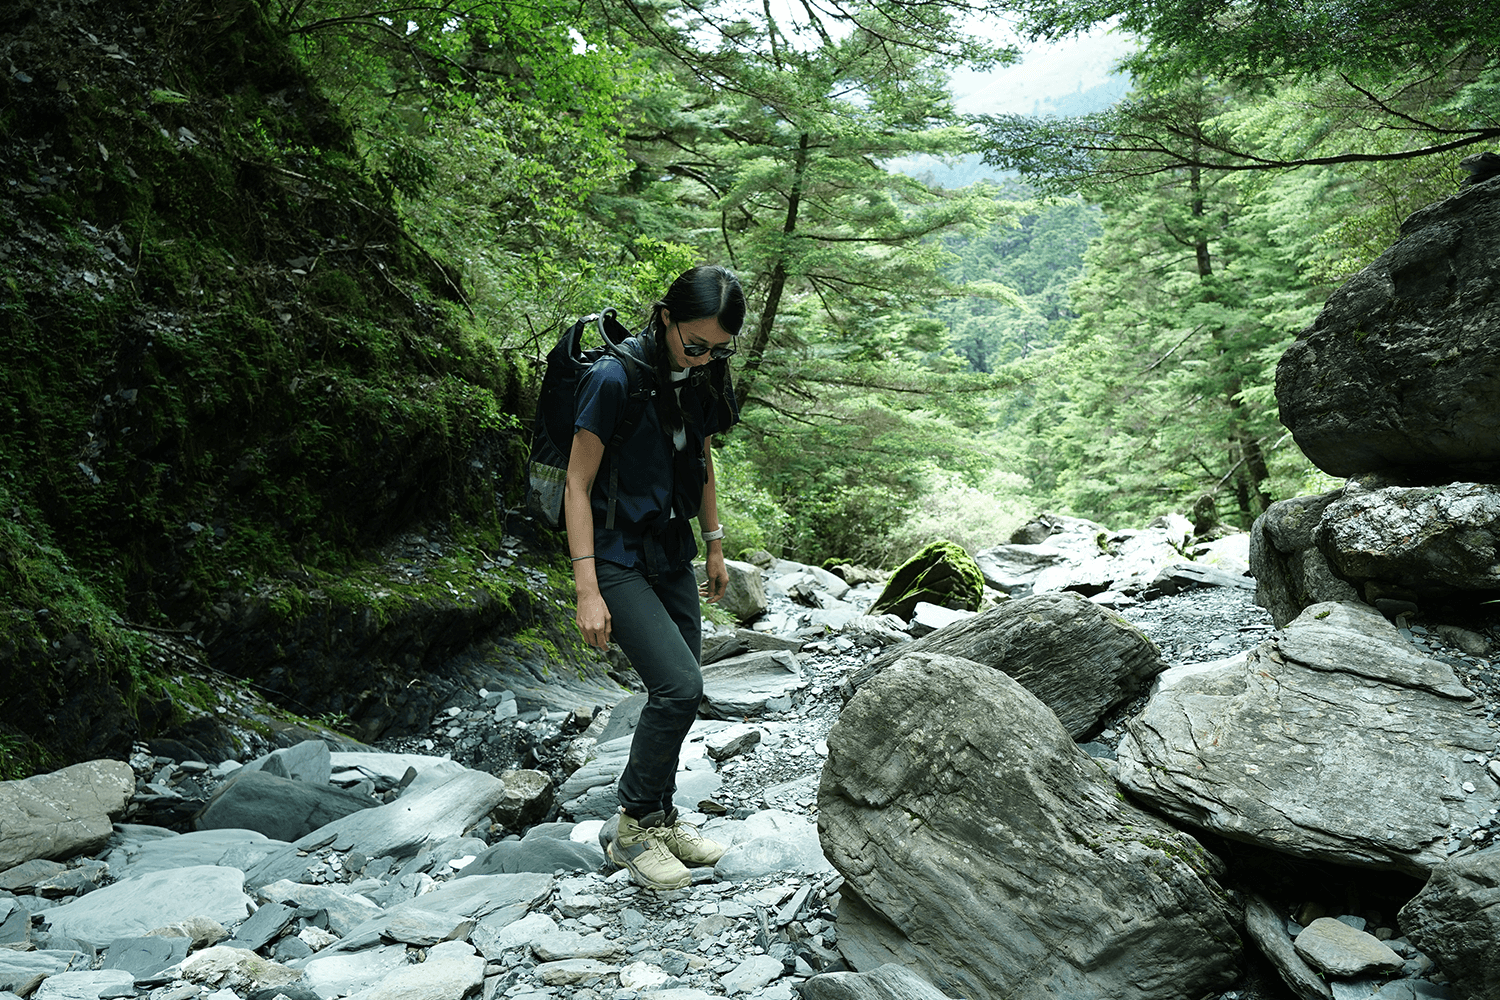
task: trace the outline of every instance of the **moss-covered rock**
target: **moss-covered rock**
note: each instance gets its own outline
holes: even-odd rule
[[[976,563],[962,547],[950,541],[940,540],[927,545],[895,570],[869,611],[871,615],[893,614],[909,621],[918,602],[926,602],[957,610],[977,611],[983,592],[983,575]]]

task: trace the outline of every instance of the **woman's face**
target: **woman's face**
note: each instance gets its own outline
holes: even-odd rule
[[[667,332],[665,339],[669,350],[673,371],[679,371],[707,364],[712,360],[712,349],[727,347],[734,338],[720,326],[717,318],[711,316],[679,323],[671,320],[669,310],[662,309],[660,318]],[[705,348],[695,357],[687,353],[687,348]]]

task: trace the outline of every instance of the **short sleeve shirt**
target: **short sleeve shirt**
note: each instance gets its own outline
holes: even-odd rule
[[[654,392],[671,392],[679,384],[686,442],[679,452],[657,409],[664,401],[653,395],[642,401],[630,401],[628,380],[623,361],[607,356],[594,364],[580,379],[576,396],[574,431],[589,430],[605,443],[605,452],[591,492],[596,557],[630,568],[645,562],[648,539],[659,545],[668,562],[662,568],[677,568],[690,562],[696,552],[689,518],[696,516],[706,475],[703,455],[705,438],[729,428],[739,419],[726,362],[714,362],[705,377],[662,388],[652,373],[641,370],[636,376]],[[633,406],[645,406],[632,432],[615,448],[610,445],[619,425]],[[607,528],[612,485],[614,496],[614,528]]]

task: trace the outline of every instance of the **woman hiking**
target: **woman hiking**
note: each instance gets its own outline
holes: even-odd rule
[[[620,808],[601,831],[600,840],[610,861],[629,869],[638,884],[665,892],[691,883],[688,865],[714,865],[726,850],[679,817],[673,801],[680,748],[695,719],[702,694],[700,594],[717,603],[727,586],[711,446],[713,437],[739,420],[728,365],[745,315],[745,298],[738,279],[725,268],[706,264],[682,273],[654,306],[646,329],[622,343],[625,358],[609,355],[595,363],[579,381],[563,505],[577,593],[576,621],[586,643],[601,650],[614,638],[646,685],[647,696],[618,785]],[[643,362],[656,387],[641,419],[616,448],[605,449],[626,411],[631,358]],[[699,588],[691,565],[697,551],[690,523],[696,516],[706,545],[706,582]]]

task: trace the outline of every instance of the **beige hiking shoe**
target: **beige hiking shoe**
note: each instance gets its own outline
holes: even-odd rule
[[[727,850],[726,846],[702,836],[695,826],[678,817],[677,809],[673,809],[666,817],[663,823],[666,833],[663,840],[668,851],[679,860],[688,865],[709,866],[716,864]]]
[[[667,847],[665,841],[672,831],[664,825],[665,813],[657,811],[638,821],[621,810],[600,832],[607,857],[615,864],[628,869],[638,884],[659,891],[668,891],[683,888],[690,884],[691,876],[686,867]]]

